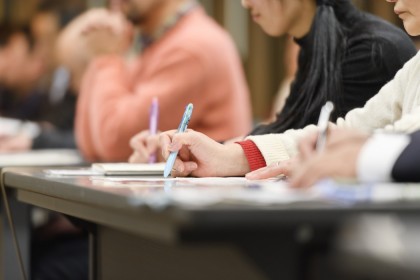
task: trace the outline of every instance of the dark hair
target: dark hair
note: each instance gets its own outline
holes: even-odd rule
[[[32,34],[28,25],[13,25],[6,22],[7,23],[0,24],[0,47],[2,47],[7,44],[8,44],[11,38],[15,35],[19,33],[23,35],[27,41],[30,49],[33,49],[35,42],[35,40]]]
[[[346,29],[339,21],[347,21],[358,10],[347,0],[317,0],[317,11],[311,29],[308,47],[305,53],[300,53],[299,59],[306,61],[303,63],[299,62],[299,67],[297,76],[292,86],[292,92],[296,92],[293,102],[290,102],[290,107],[280,112],[277,116],[277,120],[270,124],[257,127],[251,134],[281,133],[289,129],[295,129],[302,128],[310,122],[311,115],[319,115],[319,110],[326,101],[332,101],[339,108],[341,101],[340,99],[342,91],[342,63],[345,53],[347,44],[346,35]],[[332,115],[332,119],[336,120],[339,110],[335,110]]]

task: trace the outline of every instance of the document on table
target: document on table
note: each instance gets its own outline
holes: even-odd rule
[[[119,163],[94,163],[90,168],[70,169],[52,169],[44,170],[44,173],[51,176],[118,176],[129,176],[127,177],[117,177],[113,178],[114,182],[121,182],[125,180],[130,181],[135,178],[140,179],[145,177],[133,177],[136,176],[157,176],[161,175],[163,179],[164,164],[141,164]],[[106,181],[106,177],[102,179]]]
[[[83,163],[83,159],[78,151],[70,149],[49,149],[45,150],[35,150],[27,152],[0,153],[0,167],[26,166],[37,166],[60,165],[75,165]]]
[[[144,164],[124,163],[93,163],[92,166],[92,170],[99,172],[107,176],[128,176],[126,175],[134,176],[138,175],[140,176],[144,175],[151,176],[156,176],[163,175],[165,163]]]
[[[199,184],[207,184],[211,185],[220,184],[226,185],[239,184],[244,184],[249,181],[243,177],[205,177],[201,178],[189,177],[179,177],[175,178],[169,177],[167,178],[155,176],[151,177],[147,176],[110,176],[106,177],[102,176],[100,177],[92,176],[91,179],[94,180],[99,180],[118,183],[138,183],[154,181],[158,180],[161,181],[171,181],[184,183]]]
[[[102,175],[102,173],[97,171],[95,171],[90,168],[80,168],[76,169],[47,169],[42,171],[47,175],[52,176],[98,176]]]

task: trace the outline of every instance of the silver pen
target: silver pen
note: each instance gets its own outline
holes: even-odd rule
[[[331,113],[334,109],[334,104],[330,101],[328,101],[322,108],[320,114],[318,122],[318,126],[319,132],[316,144],[316,148],[317,152],[322,152],[324,149],[326,144],[328,127]]]

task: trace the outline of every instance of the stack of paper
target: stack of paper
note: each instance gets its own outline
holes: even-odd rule
[[[142,164],[120,163],[96,163],[92,165],[92,170],[96,171],[104,175],[113,176],[121,176],[130,175],[134,176],[138,175],[145,176],[163,176],[164,168],[166,163],[146,164]]]

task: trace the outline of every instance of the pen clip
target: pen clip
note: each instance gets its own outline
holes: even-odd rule
[[[187,105],[185,110],[180,124],[178,128],[178,132],[185,132],[188,126],[191,116],[193,108],[193,106],[191,103]]]

